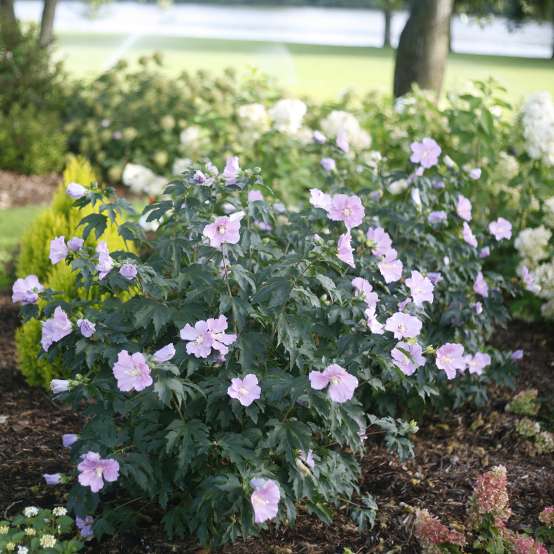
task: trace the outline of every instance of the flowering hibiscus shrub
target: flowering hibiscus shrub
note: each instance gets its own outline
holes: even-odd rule
[[[507,487],[507,474],[505,466],[496,466],[478,477],[475,483],[472,495],[468,503],[468,515],[464,532],[449,529],[427,510],[416,510],[415,525],[415,534],[424,552],[437,554],[451,552],[465,553],[480,552],[512,552],[516,554],[547,554],[548,550],[540,539],[549,545],[554,537],[551,531],[554,526],[554,507],[546,506],[538,516],[541,525],[534,534],[530,529],[528,534],[517,533],[507,528],[508,521],[512,514]],[[532,538],[532,533],[538,538]]]
[[[52,392],[82,411],[86,425],[71,446],[77,481],[70,494],[70,506],[79,517],[97,517],[94,529],[99,535],[136,520],[129,511],[153,502],[162,506],[167,533],[195,533],[202,543],[220,544],[254,534],[268,521],[294,523],[297,503],[330,523],[334,506],[358,492],[359,459],[368,425],[381,430],[387,445],[402,457],[411,454],[409,436],[417,427],[394,418],[437,398],[442,404],[483,399],[485,381],[506,379],[512,358],[486,346],[485,340],[493,325],[507,318],[502,303],[503,280],[483,271],[477,243],[495,245],[490,238],[470,229],[471,203],[456,191],[456,179],[438,188],[433,174],[424,174],[439,163],[440,147],[430,138],[413,145],[412,191],[403,200],[382,198],[383,183],[366,170],[366,186],[353,195],[340,171],[321,169],[326,190],[311,189],[308,206],[295,211],[265,201],[273,194],[262,182],[259,170],[241,170],[238,157],[229,158],[221,174],[212,163],[190,167],[167,187],[162,198],[145,208],[144,219],[158,222],[158,228],[147,236],[139,224],[119,222],[126,204],[83,186],[68,190],[78,209],[100,203],[100,207],[82,221],[83,239],[102,234],[109,222],[118,225],[121,237],[135,244],[135,251],[113,251],[102,241],[69,254],[60,242],[51,242],[51,261],[68,260],[85,295],[67,299],[53,289],[41,290],[32,279],[17,284],[13,299],[24,304],[23,314],[42,319],[41,357],[49,360],[59,357],[71,371],[70,379],[53,379]],[[361,526],[374,520],[374,500],[367,495],[354,504],[353,516]],[[351,137],[341,136],[327,146],[336,156],[349,154]],[[117,493],[122,505],[100,504],[100,495]],[[490,233],[499,240],[507,233],[506,224],[498,223]]]

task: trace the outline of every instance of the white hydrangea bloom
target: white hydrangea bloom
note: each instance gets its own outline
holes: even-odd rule
[[[174,160],[172,167],[172,172],[174,175],[178,175],[182,173],[192,164],[192,160],[188,158],[178,158]]]
[[[257,132],[261,134],[269,130],[270,126],[270,118],[264,105],[259,103],[252,103],[240,106],[238,110],[238,114],[240,125],[244,128],[248,130]]]
[[[156,196],[162,193],[167,183],[166,179],[155,174],[147,167],[136,164],[128,163],[124,169],[122,178],[123,184],[129,187],[134,194],[146,194]]]
[[[371,138],[369,134],[362,129],[357,119],[352,113],[338,110],[334,110],[325,118],[321,122],[321,128],[325,135],[336,139],[341,132],[345,134],[349,144],[353,150],[359,151],[367,149],[371,146]]]
[[[545,200],[543,204],[543,209],[544,215],[543,220],[545,224],[554,229],[554,196]]]
[[[197,148],[203,137],[202,130],[199,126],[190,126],[183,130],[180,134],[180,141],[182,145],[193,150]]]
[[[554,319],[554,299],[552,299],[542,305],[541,308],[541,312],[543,316],[547,319]]]
[[[514,178],[518,174],[519,170],[519,163],[515,157],[502,151],[499,155],[495,172],[498,179],[505,181],[509,181]]]
[[[409,185],[407,180],[405,179],[399,179],[390,183],[387,188],[390,193],[394,195],[396,195],[400,194],[405,190],[407,189]]]
[[[291,135],[296,135],[301,129],[304,117],[307,111],[307,107],[305,103],[297,99],[280,99],[269,111],[269,115],[272,119],[274,128],[283,133]]]
[[[544,263],[538,266],[534,271],[534,276],[538,286],[540,289],[538,294],[541,298],[550,299],[554,299],[554,260],[550,260],[548,263]]]
[[[553,233],[542,225],[536,228],[528,228],[521,231],[515,240],[514,244],[520,255],[527,264],[532,268],[540,261],[548,256],[547,247]]]
[[[522,107],[521,119],[527,152],[531,158],[542,161],[546,166],[554,166],[554,104],[550,95],[548,92],[539,92],[529,96]]]
[[[26,507],[23,511],[25,517],[30,518],[35,516],[38,514],[39,510],[38,508],[33,506],[28,506],[30,507]]]

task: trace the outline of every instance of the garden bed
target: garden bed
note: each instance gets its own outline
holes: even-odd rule
[[[56,189],[60,182],[60,175],[53,173],[45,175],[35,175],[29,176],[16,173],[9,171],[0,171],[0,209],[18,207],[36,204],[44,204],[49,203]]]
[[[538,512],[554,499],[554,462],[551,455],[530,457],[514,430],[515,417],[503,411],[513,392],[494,388],[489,405],[480,410],[467,408],[449,415],[442,414],[425,421],[415,439],[415,458],[402,464],[378,443],[378,437],[369,436],[363,468],[362,489],[374,495],[379,507],[376,525],[371,532],[360,534],[343,511],[338,509],[332,527],[327,527],[314,517],[301,513],[295,528],[272,530],[255,539],[224,548],[226,553],[335,553],[349,547],[355,552],[376,552],[385,551],[418,552],[418,547],[412,531],[410,506],[428,509],[453,526],[464,521],[466,503],[476,476],[492,465],[503,464],[507,467],[513,515],[510,521],[512,528],[520,530],[536,525]],[[61,434],[79,430],[79,415],[52,402],[48,393],[27,386],[17,371],[13,338],[19,315],[8,297],[0,297],[0,388],[2,401],[0,411],[0,513],[12,514],[30,503],[48,507],[64,501],[65,487],[46,487],[42,481],[41,474],[69,469],[67,453],[61,447]],[[509,329],[498,334],[494,341],[511,349],[519,346],[526,351],[517,388],[536,387],[549,405],[554,397],[554,335],[542,326],[514,322]],[[167,542],[157,524],[157,514],[150,510],[151,517],[137,535],[113,537],[102,545],[101,551],[135,553],[196,552],[199,548],[190,542]],[[91,543],[88,552],[99,552],[99,545]]]

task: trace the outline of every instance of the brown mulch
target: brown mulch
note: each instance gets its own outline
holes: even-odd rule
[[[369,442],[363,465],[362,491],[373,494],[379,506],[377,522],[372,532],[360,533],[348,518],[346,506],[335,511],[333,525],[327,527],[312,516],[300,512],[295,528],[273,528],[256,539],[239,542],[222,550],[225,554],[341,554],[346,547],[357,553],[382,552],[420,552],[413,534],[413,507],[426,508],[454,527],[463,525],[467,502],[475,478],[493,465],[503,464],[507,467],[513,514],[509,526],[516,531],[537,525],[537,515],[546,504],[554,504],[554,457],[550,455],[530,456],[524,444],[514,432],[515,416],[505,413],[504,408],[513,392],[493,389],[489,405],[479,410],[467,408],[456,413],[432,417],[423,423],[415,439],[415,457],[402,463],[377,442]],[[69,470],[68,459],[60,444],[61,433],[78,431],[78,417],[70,411],[54,404],[46,393],[29,388],[15,369],[13,334],[19,317],[7,297],[0,297],[0,519],[5,511],[10,515],[30,504],[49,506],[64,502],[65,487],[46,487],[41,481],[41,473]],[[551,329],[514,322],[509,329],[498,333],[493,341],[510,349],[523,348],[526,354],[521,364],[518,388],[538,387],[545,406],[554,404],[554,335]],[[156,523],[157,515],[150,509],[151,523],[136,534],[113,537],[100,544],[90,543],[86,552],[139,554],[147,552],[152,554],[206,552],[189,541],[167,541]]]
[[[36,204],[49,203],[60,181],[60,175],[55,173],[39,176],[29,176],[7,171],[0,171],[0,209],[24,206],[31,204]]]

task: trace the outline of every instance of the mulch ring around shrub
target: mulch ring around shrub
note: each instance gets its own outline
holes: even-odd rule
[[[27,205],[49,203],[61,179],[59,175],[55,173],[39,176],[29,176],[7,171],[0,171],[0,209],[25,206]]]
[[[513,428],[517,417],[503,411],[514,391],[492,390],[490,403],[481,410],[467,408],[457,412],[432,417],[424,422],[415,438],[415,457],[402,463],[375,440],[368,439],[361,488],[375,497],[380,510],[373,530],[361,534],[348,517],[348,506],[341,506],[334,513],[332,526],[326,526],[301,510],[295,528],[271,528],[260,536],[222,549],[225,554],[339,554],[347,547],[356,553],[377,552],[420,552],[413,534],[413,507],[426,508],[454,528],[460,528],[465,518],[467,501],[477,476],[494,465],[503,464],[507,467],[512,513],[510,528],[520,531],[538,525],[537,516],[544,506],[554,503],[554,457],[550,455],[531,455]],[[0,297],[0,518],[17,512],[29,504],[50,507],[64,503],[68,487],[47,487],[42,480],[42,474],[70,470],[68,456],[61,444],[61,434],[79,431],[79,416],[53,402],[47,393],[28,387],[17,371],[13,338],[19,315],[7,297]],[[494,342],[511,350],[522,347],[526,353],[521,365],[518,389],[537,387],[544,406],[554,405],[554,336],[549,329],[515,322],[508,330],[496,334]],[[88,543],[87,553],[170,553],[207,552],[190,541],[167,541],[158,525],[161,514],[149,507],[139,530],[131,535],[121,535],[104,541]]]

